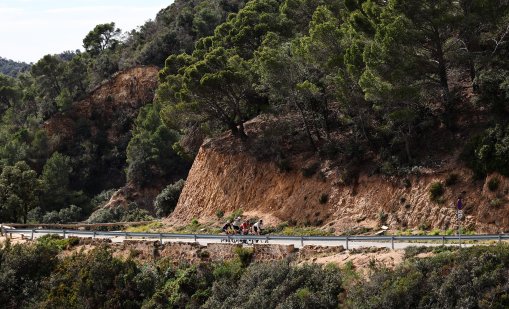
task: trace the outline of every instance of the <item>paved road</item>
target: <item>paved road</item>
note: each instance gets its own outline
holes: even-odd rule
[[[385,247],[395,249],[403,249],[412,246],[440,246],[444,244],[450,246],[459,246],[459,241],[456,236],[367,236],[350,236],[347,242],[346,236],[340,237],[299,237],[266,235],[262,236],[246,236],[206,235],[178,234],[138,233],[77,231],[65,230],[65,237],[73,236],[78,237],[108,238],[113,242],[122,242],[126,239],[145,240],[158,240],[164,243],[169,242],[197,242],[202,245],[206,245],[210,243],[240,243],[248,245],[257,244],[265,244],[294,245],[297,249],[305,245],[328,246],[343,246],[349,249],[365,247]],[[505,242],[509,239],[509,235],[474,235],[462,236],[462,246],[471,246],[477,244],[493,244],[497,242]],[[64,230],[43,230],[18,229],[4,231],[13,238],[37,238],[47,234],[55,234],[64,235]]]

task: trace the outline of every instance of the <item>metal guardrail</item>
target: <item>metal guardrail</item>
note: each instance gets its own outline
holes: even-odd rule
[[[2,232],[8,234],[22,234],[33,239],[36,234],[52,234],[61,235],[64,237],[71,235],[81,237],[116,237],[135,238],[163,240],[189,240],[195,242],[199,240],[218,240],[222,242],[248,242],[259,241],[267,243],[271,240],[300,242],[301,246],[306,242],[330,242],[323,245],[328,245],[332,246],[345,244],[346,249],[349,249],[349,242],[375,242],[390,243],[393,250],[395,242],[441,242],[443,246],[447,243],[457,241],[461,247],[461,241],[496,241],[509,240],[509,234],[460,235],[443,235],[427,236],[423,235],[399,236],[291,236],[269,235],[221,235],[199,234],[150,233],[114,231],[113,232],[103,231],[70,230],[62,229],[58,230],[50,229],[14,229],[2,227]]]

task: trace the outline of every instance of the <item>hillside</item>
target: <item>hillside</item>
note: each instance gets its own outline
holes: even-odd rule
[[[26,63],[22,62],[18,62],[8,59],[1,57],[0,58],[0,73],[8,76],[15,77],[21,72],[27,71],[30,67],[30,65]]]
[[[218,146],[236,142],[230,135],[204,143],[194,162],[176,208],[170,218],[171,223],[184,226],[194,218],[204,222],[217,222],[216,213],[223,210],[226,215],[241,209],[246,217],[261,217],[272,226],[286,221],[291,225],[325,227],[341,234],[379,230],[383,224],[394,230],[419,229],[429,230],[434,228],[444,230],[457,228],[455,203],[458,196],[463,196],[465,218],[462,222],[464,229],[487,233],[509,232],[509,205],[503,202],[497,205],[495,201],[506,201],[509,197],[509,179],[496,173],[477,181],[473,180],[473,172],[458,160],[457,154],[445,159],[441,167],[427,168],[416,166],[405,176],[389,176],[373,174],[367,169],[361,169],[350,184],[345,182],[343,166],[333,165],[331,161],[320,162],[320,157],[314,156],[290,163],[294,168],[283,172],[275,163],[259,161],[247,152],[232,153]],[[436,202],[431,198],[430,189],[434,183],[443,183],[444,193]],[[499,184],[496,190],[489,190],[490,179],[497,179]]]

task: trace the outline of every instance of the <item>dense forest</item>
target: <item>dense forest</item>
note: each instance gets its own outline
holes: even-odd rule
[[[360,166],[370,166],[374,174],[403,175],[416,165],[431,166],[444,155],[460,149],[464,161],[479,177],[494,170],[509,176],[509,128],[508,124],[509,74],[509,2],[505,0],[412,1],[408,0],[270,0],[232,1],[204,0],[200,1],[178,1],[160,12],[156,18],[123,37],[113,23],[97,25],[83,40],[85,50],[46,56],[15,77],[0,75],[0,166],[0,218],[4,221],[35,221],[62,222],[84,219],[110,196],[117,184],[96,182],[108,162],[116,161],[125,181],[142,186],[156,179],[166,179],[168,186],[159,198],[158,215],[169,214],[183,182],[171,183],[185,177],[189,164],[205,137],[220,134],[226,130],[238,138],[244,148],[262,160],[274,161],[283,171],[293,168],[289,162],[296,153],[308,152],[344,166],[346,179],[354,177]],[[51,141],[40,125],[55,114],[65,112],[70,106],[116,72],[139,64],[161,66],[157,100],[146,105],[133,123],[122,124],[129,128],[129,140],[112,148],[84,134],[75,148],[49,153]],[[95,216],[96,221],[145,219],[149,214],[133,205],[117,214],[103,210]],[[269,129],[254,137],[247,133],[243,125],[251,119],[268,115]]]
[[[6,308],[233,308],[454,308],[507,308],[509,304],[509,283],[507,275],[509,268],[509,251],[507,246],[477,247],[459,249],[439,247],[434,249],[411,247],[405,251],[405,262],[394,269],[385,268],[373,261],[365,276],[349,263],[341,268],[335,265],[293,265],[290,261],[250,263],[249,249],[239,250],[235,259],[215,264],[205,262],[193,265],[181,264],[164,258],[153,261],[139,261],[134,254],[126,258],[115,257],[114,252],[106,247],[98,247],[89,251],[79,250],[63,255],[63,250],[73,250],[78,239],[60,239],[46,235],[33,243],[12,245],[8,243],[0,250],[0,299]],[[427,251],[432,256],[420,258],[414,256]]]
[[[6,75],[8,76],[15,77],[21,72],[27,71],[30,67],[30,65],[26,63],[22,62],[18,62],[0,57],[0,74]]]

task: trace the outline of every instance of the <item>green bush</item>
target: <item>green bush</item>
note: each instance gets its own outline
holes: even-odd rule
[[[307,178],[309,178],[313,176],[318,170],[320,166],[320,163],[318,162],[314,162],[302,168],[302,175]]]
[[[204,305],[203,308],[233,308],[237,307],[248,308],[339,308],[339,294],[343,291],[340,270],[336,267],[325,267],[318,265],[291,266],[286,262],[277,262],[275,263],[258,263],[250,265],[234,285],[229,278],[216,281],[213,287],[210,297]]]
[[[462,157],[469,167],[473,169],[477,177],[481,177],[489,173],[496,171],[504,175],[509,176],[509,160],[506,159],[509,157],[509,126],[504,127],[498,124],[496,126],[486,129],[482,134],[471,139],[467,144],[463,152]]]
[[[459,175],[454,173],[450,173],[452,174],[449,174],[445,181],[445,186],[448,187],[454,186],[454,185],[458,183],[459,179]]]
[[[247,267],[251,263],[253,256],[253,250],[254,249],[250,248],[237,247],[236,249],[235,247],[235,252],[242,266],[243,267]]]
[[[500,198],[496,198],[490,201],[490,206],[494,208],[499,208],[503,206],[506,202],[504,199]]]
[[[387,212],[386,214],[383,210],[379,213],[379,221],[381,225],[385,225],[387,222],[388,216]]]
[[[487,184],[488,185],[488,189],[493,192],[498,190],[500,181],[499,180],[498,178],[494,177],[490,179]]]
[[[93,223],[104,223],[125,222],[150,221],[155,219],[149,215],[148,211],[141,209],[134,203],[130,203],[126,208],[121,206],[117,207],[107,208],[101,208],[92,213],[86,222]]]
[[[222,210],[217,210],[216,212],[216,216],[219,220],[220,219],[224,217],[224,211]]]
[[[505,274],[509,268],[509,249],[506,245],[489,247],[481,246],[452,251],[448,248],[440,247],[433,251],[435,255],[430,257],[418,259],[411,259],[392,270],[386,269],[380,269],[369,276],[366,281],[353,287],[348,294],[348,305],[352,308],[456,308],[481,308],[485,307],[498,308],[507,308],[509,304],[509,293],[507,289],[500,287],[508,285],[509,281]],[[408,256],[412,256],[428,249],[410,248],[405,251]],[[477,293],[470,293],[473,289]]]
[[[327,203],[329,199],[329,195],[326,193],[322,193],[319,198],[319,203],[321,204],[325,204]]]
[[[175,208],[177,204],[180,195],[185,184],[185,181],[182,179],[170,185],[163,189],[160,194],[156,197],[154,205],[156,212],[157,217],[164,217],[169,215]]]
[[[439,202],[440,196],[441,198],[445,191],[443,184],[440,182],[436,182],[432,183],[429,190],[430,194],[430,199],[435,202]]]

